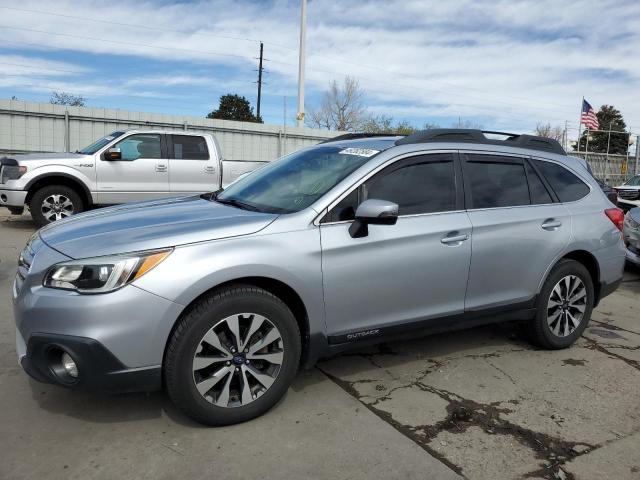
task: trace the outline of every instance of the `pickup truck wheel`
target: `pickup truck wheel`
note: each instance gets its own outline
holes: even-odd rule
[[[594,302],[594,288],[590,273],[581,263],[573,260],[563,260],[553,268],[544,284],[537,301],[537,310],[535,318],[529,325],[530,335],[534,343],[544,348],[551,349],[560,349],[569,347],[577,340],[585,329],[590,319]]]
[[[174,404],[190,417],[200,423],[213,426],[234,424],[246,421],[265,413],[282,398],[296,374],[300,359],[301,340],[297,322],[288,307],[271,293],[253,286],[234,286],[211,294],[198,301],[178,323],[167,347],[164,363],[164,373],[166,389]]]
[[[31,215],[37,226],[41,227],[53,222],[83,211],[84,207],[83,202],[79,194],[71,188],[63,185],[50,185],[37,190],[33,195],[29,204]]]

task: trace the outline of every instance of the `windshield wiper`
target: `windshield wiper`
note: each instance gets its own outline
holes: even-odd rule
[[[222,199],[217,197],[212,198],[217,202],[223,204],[230,205],[242,209],[252,211],[260,212],[261,210],[253,205],[243,202],[234,198],[224,198]]]

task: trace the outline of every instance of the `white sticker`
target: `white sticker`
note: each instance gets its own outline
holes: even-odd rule
[[[339,154],[346,155],[353,155],[365,157],[370,157],[380,152],[378,150],[362,148],[348,148],[339,152]]]

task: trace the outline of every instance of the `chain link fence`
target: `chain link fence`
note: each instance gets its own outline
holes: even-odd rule
[[[636,171],[637,167],[636,158],[632,155],[620,155],[586,152],[569,152],[569,155],[582,158],[587,161],[591,168],[595,177],[612,186],[620,185],[630,178],[640,173],[640,171]]]

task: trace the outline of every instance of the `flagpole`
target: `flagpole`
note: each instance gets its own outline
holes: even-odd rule
[[[583,95],[582,100],[580,107],[580,113],[578,125],[578,131],[577,148],[578,153],[580,150],[581,131],[582,121],[582,114],[584,103],[584,97]]]

